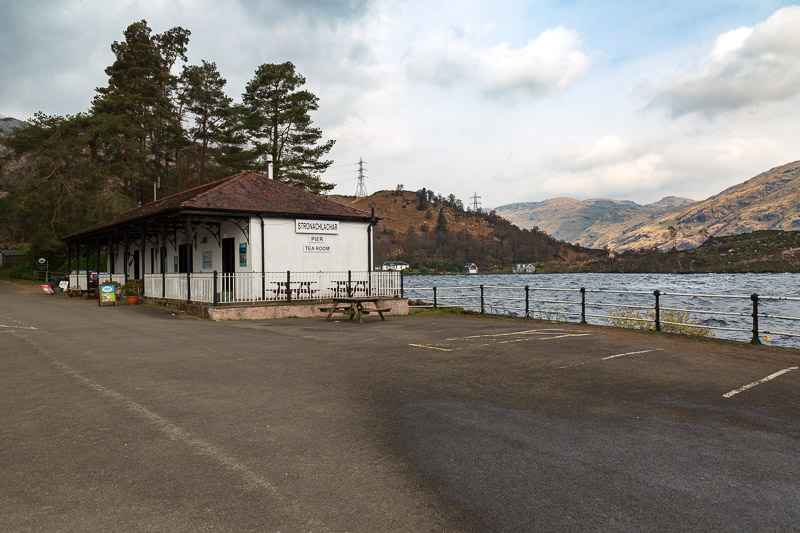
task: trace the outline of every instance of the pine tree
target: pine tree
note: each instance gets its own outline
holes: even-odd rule
[[[124,182],[129,195],[135,202],[147,197],[150,187],[159,179],[166,178],[169,171],[168,163],[171,159],[180,134],[175,105],[172,98],[178,79],[170,72],[178,59],[186,60],[186,53],[190,32],[180,27],[173,28],[162,34],[152,35],[146,20],[132,24],[124,31],[124,42],[114,42],[111,47],[116,59],[105,71],[109,78],[107,87],[98,88],[93,104],[93,112],[97,119],[97,128],[107,140],[107,150],[115,153],[109,154],[118,164],[111,170]]]
[[[258,67],[253,78],[248,84],[243,95],[244,130],[251,147],[247,151],[252,169],[264,172],[270,159],[273,163],[275,179],[315,192],[330,190],[334,186],[323,182],[318,178],[333,162],[323,159],[333,146],[334,140],[321,142],[322,134],[320,129],[313,127],[309,112],[318,110],[318,98],[310,92],[299,88],[305,84],[305,78],[296,72],[291,61],[280,64],[264,64]]]
[[[448,229],[447,222],[444,214],[444,210],[440,209],[437,221],[436,232],[442,234],[448,234]]]
[[[178,102],[179,123],[183,128],[183,122],[188,121],[188,139],[181,135],[182,141],[176,164],[182,189],[205,183],[229,173],[230,169],[214,164],[222,152],[226,139],[226,125],[231,116],[231,99],[223,92],[226,81],[220,74],[215,63],[202,61],[201,65],[184,66],[180,80]]]

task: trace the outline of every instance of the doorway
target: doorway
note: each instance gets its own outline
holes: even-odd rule
[[[223,238],[221,242],[222,246],[222,291],[229,293],[225,300],[226,301],[231,301],[234,289],[234,283],[235,261],[236,257],[235,252],[235,238]]]
[[[140,250],[133,250],[133,260],[134,274],[133,279],[141,279],[140,264],[141,266],[140,259]]]

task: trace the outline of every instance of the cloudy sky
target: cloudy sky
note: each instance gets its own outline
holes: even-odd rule
[[[701,200],[773,167],[800,159],[800,6],[773,0],[648,1],[644,0],[413,1],[383,0],[113,0],[0,0],[0,114],[25,119],[40,110],[50,114],[73,114],[88,109],[96,87],[107,84],[103,69],[114,61],[110,46],[130,23],[145,19],[156,34],[178,25],[191,31],[189,63],[215,62],[226,81],[228,95],[237,100],[259,64],[292,61],[307,80],[307,88],[320,97],[320,110],[312,117],[328,138],[337,139],[331,155],[335,162],[323,179],[337,184],[336,193],[354,194],[359,158],[363,158],[368,192],[404,185],[409,191],[425,187],[446,195],[452,193],[467,203],[476,192],[484,208],[562,196],[580,198],[608,197],[650,203],[670,194]]]

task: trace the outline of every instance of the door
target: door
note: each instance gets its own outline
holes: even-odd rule
[[[234,286],[234,282],[235,262],[236,258],[235,251],[235,238],[223,238],[221,242],[222,244],[222,282],[221,286],[223,292],[227,293],[223,301],[227,302],[232,301]]]
[[[178,247],[178,272],[183,273],[188,272],[188,260],[187,249],[185,244],[179,244]]]
[[[141,264],[140,259],[140,253],[138,249],[133,251],[134,274],[133,279],[141,279],[141,275],[140,268]]]

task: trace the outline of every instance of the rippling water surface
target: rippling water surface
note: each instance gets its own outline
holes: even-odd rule
[[[603,315],[624,310],[623,306],[633,306],[632,311],[644,315],[655,306],[655,289],[661,291],[660,306],[689,312],[691,323],[709,327],[715,337],[750,342],[753,327],[751,294],[759,294],[759,329],[761,342],[800,348],[800,337],[793,337],[785,333],[800,335],[800,321],[774,318],[770,317],[800,317],[800,300],[770,300],[769,297],[800,299],[800,274],[542,274],[524,275],[508,274],[484,275],[405,275],[405,297],[433,302],[432,286],[437,288],[437,299],[440,305],[456,305],[472,310],[480,311],[480,285],[484,285],[484,310],[488,313],[524,316],[526,311],[525,286],[529,287],[528,316],[576,322],[580,320],[580,287],[586,288],[587,315]],[[587,316],[588,323],[609,324],[608,319],[598,316]],[[679,297],[675,293],[693,295]]]

